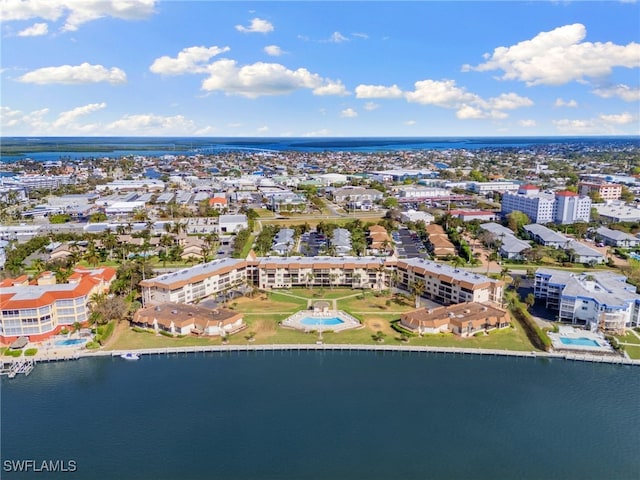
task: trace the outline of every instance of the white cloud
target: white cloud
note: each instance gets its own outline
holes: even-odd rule
[[[462,105],[455,114],[460,119],[466,120],[467,119],[479,119],[486,118],[487,114],[482,110],[478,108],[474,107],[470,105]]]
[[[455,80],[445,80],[441,81],[429,80],[415,81],[415,89],[412,93],[407,91],[405,95],[408,101],[422,104],[423,105],[434,105],[447,108],[455,108],[463,104],[471,102],[477,102],[480,98],[476,95],[468,92],[463,88],[457,87]]]
[[[55,128],[65,127],[73,124],[78,118],[96,111],[103,109],[107,106],[103,101],[102,103],[96,103],[90,104],[72,109],[72,110],[61,113],[53,124],[52,126]]]
[[[3,21],[12,21],[27,20],[38,18],[53,21],[66,17],[63,31],[75,31],[82,24],[104,17],[112,17],[125,20],[137,20],[149,17],[155,12],[156,0],[25,0],[0,0],[0,10],[2,14]]]
[[[418,123],[414,120],[409,120],[404,122],[404,125],[409,126],[417,125],[415,124]]]
[[[568,119],[562,119],[560,120],[553,120],[552,122],[561,133],[574,134],[589,134],[600,133],[601,131],[593,120],[584,120],[576,119],[572,120]]]
[[[618,114],[602,114],[596,117],[587,119],[563,119],[551,121],[561,134],[595,134],[599,135],[610,134],[637,134],[637,124],[640,118],[638,113],[623,112]]]
[[[341,96],[350,95],[346,88],[341,81],[335,81],[327,80],[326,84],[312,90],[314,95],[322,96],[335,95]]]
[[[279,46],[275,45],[269,45],[264,47],[264,52],[271,56],[280,56],[285,53]]]
[[[369,37],[370,36],[365,33],[356,32],[351,34],[354,37],[365,39],[368,39]]]
[[[202,64],[207,62],[213,57],[229,51],[230,47],[223,47],[213,46],[209,47],[199,46],[194,46],[183,49],[175,58],[164,56],[156,59],[150,67],[150,71],[157,74],[166,75],[179,75],[187,73],[206,73],[208,67]]]
[[[267,33],[271,32],[275,29],[272,24],[266,20],[258,18],[253,18],[250,25],[247,27],[240,25],[235,25],[235,29],[243,33]]]
[[[36,23],[31,26],[21,31],[16,35],[24,37],[33,36],[40,36],[48,34],[48,23]]]
[[[341,111],[340,116],[343,118],[354,118],[358,116],[358,113],[354,110],[352,108],[348,108],[346,109]]]
[[[355,90],[356,98],[401,98],[403,94],[402,90],[395,84],[389,87],[380,85],[358,85]]]
[[[335,31],[329,38],[328,41],[331,43],[341,43],[349,41],[350,40],[339,32]]]
[[[269,127],[267,126],[262,126],[257,129],[258,134],[259,133],[264,133],[269,131]]]
[[[528,107],[533,105],[533,101],[526,97],[522,97],[514,93],[505,93],[507,94],[502,94],[497,97],[490,98],[488,101],[488,105],[493,109],[500,110],[511,110],[524,107]]]
[[[146,135],[175,135],[180,134],[189,135],[193,135],[196,130],[195,123],[181,115],[171,116],[164,116],[152,114],[136,114],[134,115],[125,115],[120,119],[105,126],[106,130],[112,134],[121,135],[143,134]]]
[[[334,82],[311,72],[304,68],[291,70],[280,64],[259,62],[239,67],[235,60],[221,59],[208,66],[209,77],[202,82],[202,89],[208,91],[221,91],[229,95],[239,95],[251,98],[268,95],[283,95],[288,94],[298,89],[311,89],[315,95],[342,95],[346,93],[343,85],[339,82]]]
[[[366,102],[364,106],[364,109],[368,111],[372,111],[378,109],[379,107],[379,105],[373,102]]]
[[[632,115],[631,113],[626,112],[621,114],[600,115],[600,119],[604,122],[608,124],[624,125],[632,123],[637,120],[637,116]]]
[[[627,85],[620,84],[610,87],[604,87],[595,89],[592,93],[599,96],[603,98],[608,98],[617,97],[625,101],[629,102],[640,101],[640,88],[633,88]]]
[[[610,42],[582,42],[586,36],[586,28],[581,24],[574,24],[560,27],[548,32],[541,32],[533,38],[508,47],[496,47],[492,54],[484,54],[487,61],[476,66],[464,65],[462,71],[484,71],[503,70],[502,79],[524,81],[529,86],[542,84],[549,85],[561,85],[573,81],[581,81],[586,77],[603,77],[609,75],[614,67],[622,67],[633,68],[640,67],[640,44],[632,42],[625,46],[614,44]]]
[[[326,128],[320,130],[308,132],[302,135],[302,136],[307,137],[316,137],[329,136],[331,132],[327,129]]]
[[[530,119],[526,119],[518,121],[518,125],[522,127],[529,128],[535,127],[538,125],[537,124],[536,120]]]
[[[502,119],[508,116],[503,110],[512,110],[533,105],[533,101],[526,97],[520,96],[514,93],[506,93],[485,100],[478,95],[467,91],[464,87],[457,87],[455,80],[444,80],[440,81],[430,80],[415,81],[415,89],[411,92],[405,92],[405,96],[408,101],[428,105],[433,105],[444,108],[452,108],[457,110],[456,116],[461,119],[480,119],[485,118]]]
[[[557,98],[554,104],[555,107],[567,107],[574,108],[578,106],[577,102],[573,99],[566,101],[561,98]]]
[[[105,82],[112,84],[121,84],[126,83],[127,79],[125,72],[120,69],[115,67],[108,69],[101,65],[92,65],[88,63],[84,63],[78,66],[65,65],[56,67],[46,67],[34,70],[25,74],[18,78],[18,81],[25,83],[31,83],[43,85],[48,84],[83,84]]]
[[[12,131],[25,132],[28,134],[32,132],[50,132],[49,124],[43,119],[50,109],[45,108],[27,113],[18,110],[14,110],[9,107],[2,106],[0,109],[0,127],[5,131]]]

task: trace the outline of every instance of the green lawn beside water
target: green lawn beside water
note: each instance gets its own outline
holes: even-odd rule
[[[326,344],[338,344],[369,345],[380,344],[372,337],[382,331],[384,345],[403,345],[491,349],[525,351],[534,350],[525,333],[517,322],[510,328],[475,337],[462,338],[452,334],[440,334],[409,337],[408,343],[401,343],[401,334],[392,328],[392,323],[400,318],[400,313],[413,309],[411,300],[394,301],[390,296],[375,296],[371,291],[362,299],[360,290],[342,289],[324,289],[320,298],[317,289],[295,289],[283,291],[262,292],[252,298],[243,297],[228,302],[233,309],[245,314],[246,329],[229,337],[227,342],[231,345],[268,344],[314,344],[319,338],[318,333],[308,333],[280,327],[279,323],[293,313],[307,308],[307,300],[337,299],[338,308],[350,313],[363,323],[363,328],[338,332],[324,332],[321,340]],[[110,345],[109,350],[131,350],[145,348],[160,348],[178,346],[222,345],[222,339],[216,338],[186,336],[181,338],[123,329]],[[391,300],[390,305],[386,305],[387,300]],[[637,351],[640,356],[640,343]]]

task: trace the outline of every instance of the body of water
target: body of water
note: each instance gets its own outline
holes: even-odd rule
[[[293,352],[218,353],[147,357],[133,363],[117,358],[82,359],[74,362],[38,365],[30,376],[2,381],[2,461],[24,459],[74,461],[76,473],[48,474],[39,478],[126,479],[492,479],[640,479],[640,457],[637,453],[640,428],[640,372],[637,368],[554,360],[425,354],[315,351]],[[3,478],[35,478],[36,474],[8,474],[5,468]]]
[[[261,153],[266,155],[285,151],[307,152],[311,153],[345,151],[366,153],[420,150],[446,150],[461,149],[474,150],[490,148],[505,149],[509,148],[524,149],[547,145],[553,148],[589,148],[597,145],[615,147],[640,145],[640,137],[435,137],[423,138],[405,137],[315,138],[214,138],[188,137],[130,138],[108,137],[54,137],[38,139],[22,138],[1,138],[2,144],[10,148],[28,147],[32,150],[23,154],[10,155],[5,154],[0,157],[0,162],[8,163],[29,157],[36,161],[78,160],[109,157],[114,158],[130,155],[156,156],[200,153],[205,154],[236,151]],[[101,148],[91,152],[92,144]],[[74,146],[82,151],[75,151],[69,146]]]

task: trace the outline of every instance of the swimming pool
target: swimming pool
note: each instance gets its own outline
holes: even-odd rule
[[[588,338],[582,337],[577,338],[569,337],[560,337],[559,339],[562,344],[567,345],[579,346],[590,347],[600,347],[600,344],[594,340]]]
[[[78,346],[82,344],[86,343],[87,339],[65,339],[61,340],[56,340],[54,343],[55,346],[61,347],[65,347]]]
[[[309,317],[305,317],[300,320],[300,324],[307,326],[333,326],[343,324],[344,322],[343,320],[337,317],[321,318]]]

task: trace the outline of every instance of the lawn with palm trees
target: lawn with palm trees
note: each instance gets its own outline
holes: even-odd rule
[[[338,309],[346,311],[362,322],[361,328],[339,332],[323,332],[322,341],[326,344],[374,345],[379,344],[448,347],[497,349],[505,350],[530,351],[534,349],[520,324],[514,323],[513,327],[468,338],[464,338],[451,334],[440,334],[419,336],[402,334],[393,327],[401,314],[414,308],[411,296],[385,294],[378,292],[342,288],[324,289],[322,295],[318,295],[319,288],[260,292],[252,297],[242,297],[229,300],[226,307],[244,313],[246,329],[227,338],[230,345],[263,344],[313,344],[320,338],[317,332],[308,333],[280,327],[280,323],[290,315],[300,310],[305,310],[315,301],[322,300],[335,301]],[[172,338],[151,333],[122,329],[110,345],[110,349],[154,348],[171,346],[222,345],[222,339],[190,336]]]

